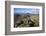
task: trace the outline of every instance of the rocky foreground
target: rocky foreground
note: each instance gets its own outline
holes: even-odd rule
[[[24,16],[14,17],[14,27],[38,27],[39,25],[39,16],[37,15],[22,15]]]

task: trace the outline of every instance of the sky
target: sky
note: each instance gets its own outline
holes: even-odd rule
[[[37,14],[39,14],[39,9],[27,8],[14,8],[14,13],[20,13],[18,14],[26,13]]]

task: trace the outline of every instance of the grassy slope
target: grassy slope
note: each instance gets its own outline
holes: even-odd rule
[[[31,19],[36,23],[33,25],[38,26],[39,26],[39,16],[37,15],[35,16],[31,16]]]

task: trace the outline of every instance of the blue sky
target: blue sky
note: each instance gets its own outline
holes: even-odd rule
[[[35,9],[29,8],[14,8],[14,13],[20,13],[18,14],[24,13],[28,13],[35,14],[39,14],[39,9]]]

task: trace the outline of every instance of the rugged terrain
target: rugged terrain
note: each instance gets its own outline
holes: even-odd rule
[[[39,15],[37,14],[31,14],[27,13],[25,14],[20,14],[22,15],[18,14],[14,15],[14,27],[38,27],[39,25]]]

